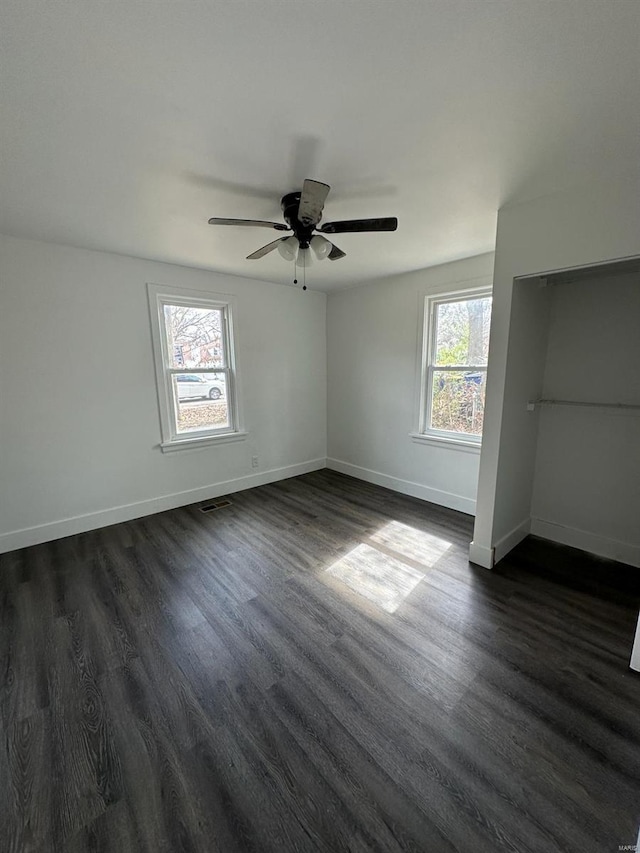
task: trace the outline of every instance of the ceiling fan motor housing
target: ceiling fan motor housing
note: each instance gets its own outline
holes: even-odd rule
[[[301,192],[292,192],[283,196],[281,200],[281,205],[284,219],[292,230],[300,245],[301,250],[309,248],[311,238],[315,229],[315,225],[306,225],[298,219],[299,207],[301,196]]]

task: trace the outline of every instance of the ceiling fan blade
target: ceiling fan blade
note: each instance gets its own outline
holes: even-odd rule
[[[272,228],[276,230],[286,231],[290,230],[288,226],[282,223],[278,223],[264,220],[256,220],[234,219],[213,217],[208,220],[208,224],[213,225],[233,225],[244,226],[265,227]]]
[[[340,249],[334,244],[332,244],[332,249],[328,256],[328,260],[337,260],[343,258],[347,254]]]
[[[261,258],[270,252],[276,249],[280,243],[289,238],[284,236],[283,238],[279,238],[265,245],[254,252],[247,257],[247,259],[257,259]]]
[[[396,217],[389,217],[385,218],[377,218],[339,221],[326,223],[318,230],[322,233],[327,233],[331,234],[338,233],[361,232],[395,231],[398,225],[398,221]]]
[[[326,198],[330,190],[329,185],[310,179],[305,179],[298,208],[298,219],[305,225],[316,225],[320,220]]]

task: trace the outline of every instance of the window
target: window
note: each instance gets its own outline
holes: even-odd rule
[[[483,289],[427,298],[425,303],[423,359],[421,398],[421,418],[419,434],[415,437],[479,446],[482,436],[491,310],[491,290]]]
[[[171,450],[244,437],[245,433],[240,429],[232,322],[232,307],[229,299],[191,291],[171,292],[154,285],[148,285],[148,290],[162,435],[162,450]]]

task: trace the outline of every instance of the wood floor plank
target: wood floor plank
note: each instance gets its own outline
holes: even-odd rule
[[[128,815],[120,814],[120,819],[141,846],[143,842],[149,849],[197,851],[210,849],[204,846],[204,839],[214,831],[203,808],[185,757],[198,737],[211,737],[212,729],[201,716],[196,726],[191,715],[190,698],[181,708],[170,693],[176,689],[174,685],[149,677],[139,659],[130,666],[107,673],[102,682],[104,690],[109,689],[120,714],[114,724],[114,741],[122,757],[123,799],[129,810]]]
[[[28,717],[24,717],[7,728],[5,742],[6,766],[9,771],[4,781],[3,789],[7,794],[4,835],[5,849],[10,853],[29,853],[40,850],[47,841],[50,831],[50,822],[52,810],[51,779],[53,775],[51,727],[50,712],[39,711]]]
[[[640,819],[640,679],[627,668],[640,597],[640,572],[530,537],[490,573],[467,563],[470,517],[326,470],[230,495],[230,505],[211,514],[190,506],[0,556],[0,850],[15,853],[276,853],[502,853],[597,853],[635,843]]]
[[[82,616],[77,612],[66,617],[59,617],[54,622],[47,659],[51,716],[51,740],[53,777],[52,786],[51,832],[53,843],[60,846],[81,827],[94,819],[118,798],[120,790],[119,756],[115,750],[104,700],[96,684],[91,657],[91,650],[82,646]]]
[[[6,613],[10,627],[5,650],[5,675],[2,686],[2,721],[5,728],[17,721],[30,716],[49,704],[46,671],[43,652],[45,630],[43,631],[40,614],[40,603],[36,588],[31,581],[16,586],[7,602]]]
[[[306,683],[291,673],[285,681],[280,682],[269,691],[269,700],[274,711],[283,721],[304,750],[309,760],[340,795],[363,825],[368,828],[382,851],[456,850],[453,841],[439,831],[423,799],[417,803],[381,765],[372,755],[368,738],[352,733],[349,727],[336,713],[338,702],[328,705]]]

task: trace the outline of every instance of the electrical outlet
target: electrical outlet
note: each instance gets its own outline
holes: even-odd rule
[[[251,463],[253,468],[257,468],[259,463],[259,460],[257,455],[253,455],[255,456],[252,456]]]

